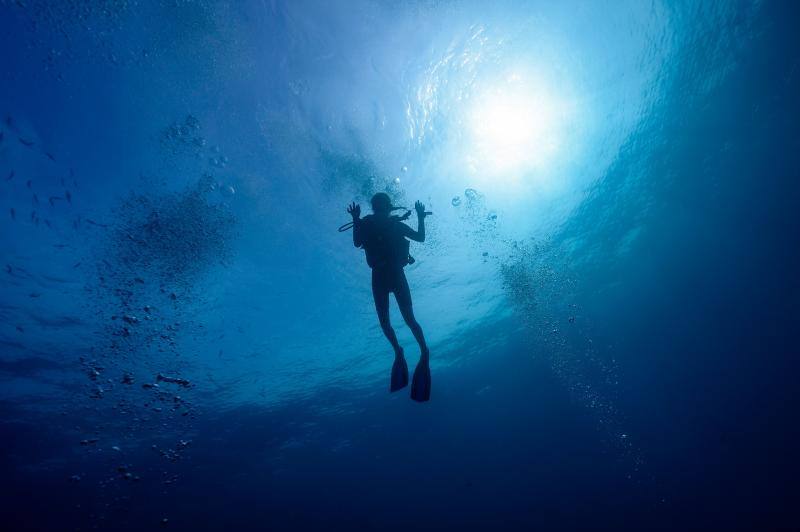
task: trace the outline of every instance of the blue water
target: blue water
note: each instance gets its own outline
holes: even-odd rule
[[[2,262],[0,301],[0,516],[3,530],[800,530],[796,425],[800,175],[798,10],[790,2],[436,2],[351,0],[335,2],[1,1],[0,6],[0,187]],[[431,347],[432,398],[422,405],[388,389],[392,354],[375,317],[365,257],[338,228],[352,200],[367,214],[370,195],[380,190],[407,207],[421,199],[430,211],[427,242],[410,246],[417,263],[406,268],[417,315]],[[392,318],[412,371],[419,353],[393,302]]]

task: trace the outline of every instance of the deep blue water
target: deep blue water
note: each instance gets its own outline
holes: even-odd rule
[[[798,9],[789,2],[380,2],[0,1],[0,195],[3,261],[0,276],[0,516],[3,530],[800,530],[796,425],[800,177]],[[388,389],[392,355],[373,311],[369,269],[347,233],[336,232],[353,200],[367,213],[370,196],[382,190],[407,207],[419,198],[432,210],[425,244],[411,243],[416,263],[406,269],[418,318],[432,347],[433,397],[422,405]],[[395,305],[391,315],[412,370],[418,353]]]

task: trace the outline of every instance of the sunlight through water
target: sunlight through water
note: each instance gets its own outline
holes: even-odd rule
[[[470,129],[472,136],[472,147],[468,159],[472,168],[489,176],[492,181],[501,183],[517,179],[522,175],[532,170],[545,167],[558,153],[563,140],[563,126],[568,117],[568,106],[541,83],[533,83],[521,75],[515,73],[507,76],[505,80],[478,95],[469,114]]]

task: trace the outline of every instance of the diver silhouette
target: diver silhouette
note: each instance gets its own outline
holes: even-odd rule
[[[360,205],[353,203],[347,209],[353,220],[353,244],[365,250],[367,263],[372,268],[372,289],[374,301],[381,328],[395,351],[395,359],[392,369],[390,391],[396,391],[408,385],[408,370],[403,350],[390,323],[389,306],[389,294],[393,292],[403,318],[419,344],[421,355],[413,376],[410,398],[420,402],[429,400],[431,385],[429,363],[429,352],[421,327],[414,316],[410,290],[403,268],[415,261],[409,254],[409,239],[419,242],[425,241],[425,229],[424,218],[428,215],[423,204],[417,200],[415,204],[419,228],[415,231],[401,221],[410,216],[410,211],[404,216],[390,216],[391,211],[399,208],[392,207],[390,197],[384,193],[376,193],[371,200],[373,214],[360,218]]]

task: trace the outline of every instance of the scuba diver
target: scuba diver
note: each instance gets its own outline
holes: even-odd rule
[[[384,193],[376,193],[371,200],[373,214],[360,218],[360,205],[353,203],[347,209],[353,220],[353,244],[365,250],[367,263],[372,268],[372,293],[381,328],[395,351],[395,358],[392,369],[390,392],[400,390],[408,384],[408,370],[403,350],[390,323],[389,306],[389,293],[393,292],[403,318],[419,344],[421,355],[413,376],[411,394],[413,400],[423,402],[429,400],[431,387],[428,350],[421,327],[414,317],[410,290],[403,269],[408,264],[415,262],[409,254],[409,239],[419,242],[425,241],[425,216],[430,214],[419,200],[415,205],[418,221],[417,232],[401,221],[410,216],[410,210],[403,216],[390,216],[391,211],[402,208],[392,207],[390,197]]]

